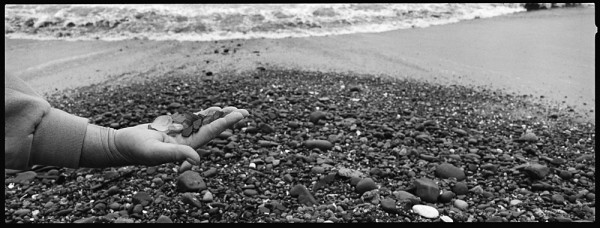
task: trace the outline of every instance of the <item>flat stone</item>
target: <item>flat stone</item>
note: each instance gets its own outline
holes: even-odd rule
[[[349,177],[347,178],[355,177],[362,178],[366,176],[361,172],[357,170],[340,167],[342,168],[338,168],[338,175],[339,175],[343,177]]]
[[[522,203],[522,201],[517,199],[514,199],[510,201],[509,204],[511,206],[515,206]]]
[[[168,217],[164,215],[161,215],[156,221],[156,223],[173,223],[173,221]]]
[[[304,145],[309,149],[317,148],[323,151],[330,150],[332,147],[333,149],[333,144],[330,142],[326,140],[308,140],[304,142]]]
[[[23,216],[28,214],[32,211],[29,209],[19,209],[17,210],[16,210],[13,214],[20,217],[21,216]]]
[[[246,189],[243,191],[244,195],[249,196],[253,196],[258,194],[258,192],[256,190],[252,189]]]
[[[417,204],[421,202],[421,199],[418,197],[408,192],[404,191],[395,191],[392,193],[397,200],[402,201],[409,201],[412,205]]]
[[[457,179],[459,181],[463,180],[466,178],[465,174],[463,170],[451,164],[447,163],[442,163],[436,167],[435,174],[437,176],[443,178],[448,178],[453,177]]]
[[[178,170],[179,173],[183,173],[184,172],[192,169],[193,165],[187,161],[183,161]]]
[[[94,223],[97,219],[96,215],[91,217],[83,218],[75,221],[72,223]]]
[[[202,201],[205,202],[212,202],[213,200],[213,196],[211,192],[210,191],[206,191],[206,192],[203,196]]]
[[[427,178],[423,178],[415,180],[416,192],[416,196],[420,197],[422,200],[430,203],[434,203],[437,202],[437,201],[440,191],[438,186],[434,181]]]
[[[216,168],[212,167],[207,170],[208,171],[203,172],[204,177],[212,177],[218,174],[218,170]]]
[[[181,201],[186,204],[200,208],[202,207],[201,202],[191,193],[187,192],[182,194],[182,197]]]
[[[317,124],[319,120],[324,119],[326,117],[326,113],[319,111],[314,111],[316,112],[312,112],[309,116],[309,121],[313,123],[313,124]]]
[[[132,202],[135,204],[141,204],[142,206],[146,206],[153,202],[153,199],[148,193],[144,192],[137,192],[132,198]]]
[[[367,191],[374,190],[372,189],[377,189],[377,184],[370,178],[364,178],[358,182],[355,188],[356,192],[360,194],[362,194]]]
[[[325,169],[323,167],[319,166],[316,166],[311,169],[311,173],[319,174],[325,172]]]
[[[18,173],[15,178],[12,179],[12,183],[17,183],[24,184],[28,183],[33,180],[34,180],[37,175],[37,173],[33,171],[25,171],[27,172]]]
[[[557,204],[564,204],[565,200],[565,199],[562,195],[558,194],[553,194],[551,198],[552,198],[553,202]]]
[[[194,171],[188,170],[178,176],[177,181],[177,188],[179,191],[186,192],[198,192],[203,190],[207,188],[207,187],[200,174]]]
[[[129,218],[120,217],[118,218],[113,222],[116,223],[134,223],[134,220]]]
[[[436,208],[429,206],[425,205],[421,205],[417,204],[419,205],[413,205],[412,210],[416,213],[426,218],[428,218],[433,219],[438,217],[439,216],[439,212]]]

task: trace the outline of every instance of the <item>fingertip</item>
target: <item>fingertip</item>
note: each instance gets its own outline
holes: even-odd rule
[[[179,148],[178,148],[181,153],[185,156],[187,161],[192,164],[194,165],[198,165],[200,161],[200,157],[198,153],[192,148],[190,146],[184,145],[178,145]]]

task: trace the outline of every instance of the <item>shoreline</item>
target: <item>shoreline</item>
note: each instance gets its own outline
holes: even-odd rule
[[[109,81],[117,82],[138,77],[154,77],[175,73],[204,74],[208,72],[217,75],[229,72],[242,73],[261,67],[279,67],[321,71],[350,72],[359,74],[386,75],[401,78],[409,78],[447,85],[461,85],[501,90],[511,93],[527,95],[547,102],[567,109],[572,108],[582,113],[591,114],[591,120],[596,121],[590,110],[595,111],[595,86],[594,39],[593,8],[566,8],[513,14],[419,29],[400,30],[378,33],[355,34],[321,37],[275,39],[235,40],[208,42],[151,41],[143,40],[111,41],[45,41],[5,39],[5,66],[7,71],[16,73],[42,94]]]

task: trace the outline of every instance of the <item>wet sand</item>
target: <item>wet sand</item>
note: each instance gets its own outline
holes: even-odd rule
[[[51,93],[60,90],[99,83],[120,83],[126,80],[147,77],[158,77],[181,73],[203,75],[209,71],[216,75],[231,73],[240,73],[261,67],[278,67],[311,70],[353,72],[361,74],[382,74],[404,78],[411,78],[449,85],[453,84],[479,86],[527,95],[553,102],[587,114],[594,122],[595,102],[595,8],[568,8],[522,13],[419,29],[399,30],[381,33],[341,35],[337,36],[304,38],[239,40],[211,42],[187,42],[134,40],[113,42],[97,41],[45,41],[5,39],[5,66],[7,71],[13,72],[29,83],[41,93]]]

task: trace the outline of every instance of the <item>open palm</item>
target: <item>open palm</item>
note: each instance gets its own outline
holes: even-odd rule
[[[248,111],[244,109],[238,109],[234,107],[226,107],[222,109],[218,107],[212,107],[199,112],[201,114],[205,114],[211,111],[219,110],[225,113],[225,116],[201,127],[198,132],[193,134],[189,137],[184,137],[180,134],[173,136],[167,135],[166,133],[148,129],[148,124],[143,124],[118,130],[115,137],[115,144],[120,154],[131,164],[156,165],[171,162],[180,161],[184,159],[193,164],[200,162],[199,154],[194,150],[206,144],[222,132],[249,115]]]

